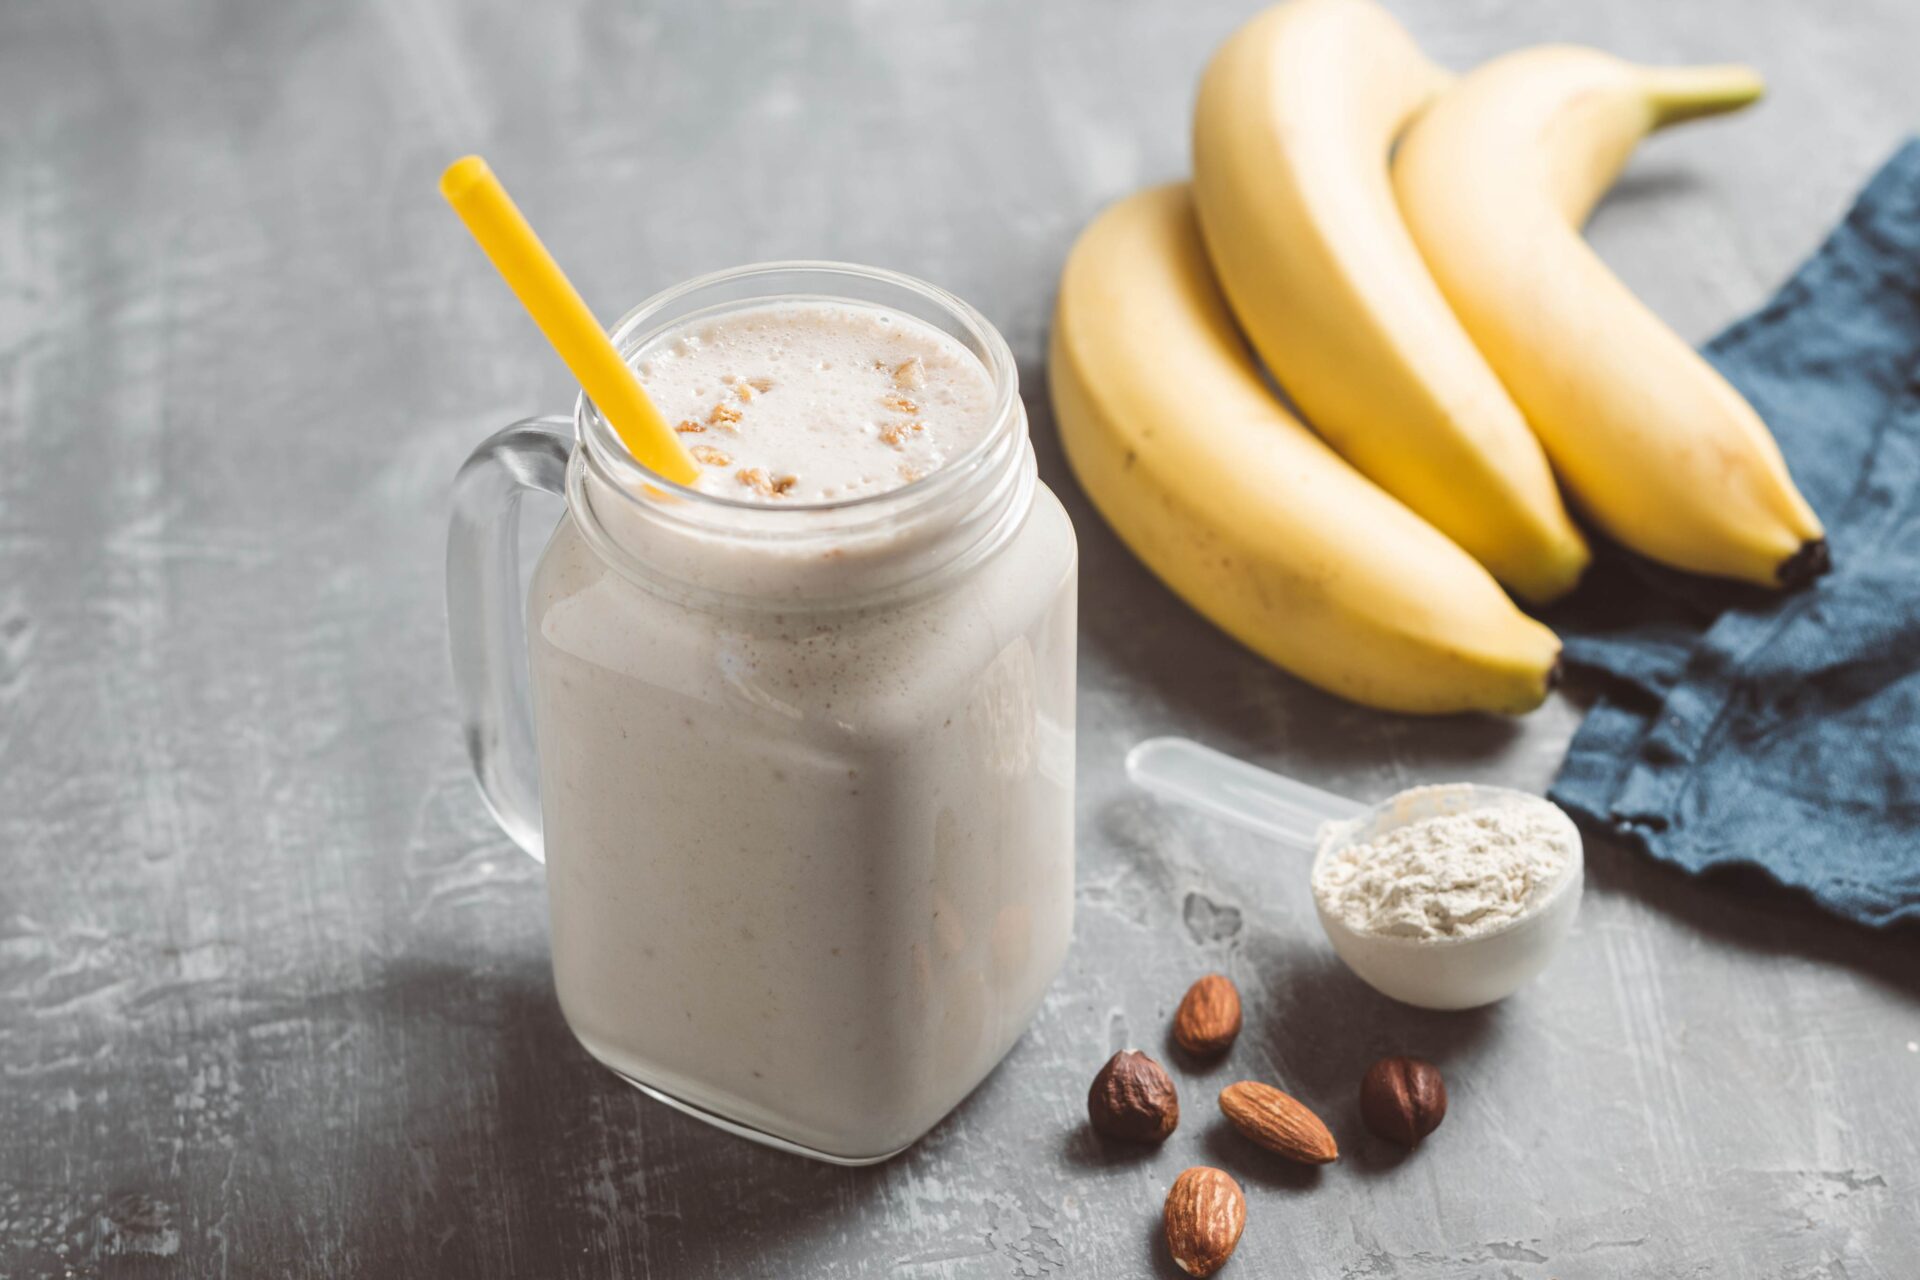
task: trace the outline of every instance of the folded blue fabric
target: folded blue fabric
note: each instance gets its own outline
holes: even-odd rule
[[[1920,139],[1906,144],[1868,185],[1841,226],[1763,309],[1711,342],[1705,353],[1769,423],[1801,489],[1826,524],[1835,567],[1812,587],[1784,596],[1673,573],[1609,549],[1573,600],[1550,618],[1565,640],[1568,665],[1601,676],[1599,698],[1577,733],[1551,795],[1577,817],[1687,871],[1755,866],[1837,914],[1873,926],[1920,920]]]

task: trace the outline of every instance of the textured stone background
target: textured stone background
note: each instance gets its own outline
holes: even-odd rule
[[[1427,1016],[1382,1002],[1336,966],[1318,935],[1298,862],[1128,792],[1117,763],[1139,736],[1180,730],[1367,798],[1434,777],[1545,785],[1579,712],[1563,700],[1520,723],[1419,723],[1352,710],[1303,688],[1219,637],[1127,559],[1061,470],[1040,364],[1054,277],[1073,232],[1108,199],[1184,170],[1188,100],[1203,57],[1254,5],[1211,0],[654,5],[172,0],[118,6],[15,0],[0,8],[0,1275],[212,1276],[1129,1277],[1172,1273],[1154,1238],[1163,1189],[1186,1163],[1222,1162],[1249,1187],[1252,1219],[1231,1276],[1912,1278],[1920,1262],[1920,946],[1835,925],[1763,886],[1689,883],[1606,847],[1591,851],[1589,900],[1573,949],[1541,983],[1491,1012]],[[640,1098],[572,1046],[549,993],[541,873],[492,829],[465,777],[443,654],[440,564],[448,479],[471,444],[508,419],[569,404],[568,382],[433,192],[443,162],[484,149],[606,317],[688,274],[759,258],[833,256],[903,268],[952,287],[1000,323],[1020,357],[1043,469],[1075,515],[1085,552],[1078,941],[1034,1029],[978,1094],[908,1156],[863,1173],[809,1165],[716,1134]],[[1775,95],[1754,113],[1657,139],[1595,221],[1594,239],[1630,282],[1695,339],[1752,305],[1806,252],[1920,112],[1920,10],[1907,2],[1394,0],[1431,52],[1456,66],[1538,39],[1580,39],[1648,60],[1749,58],[1770,74]],[[1252,1020],[1229,1065],[1182,1075],[1190,1120],[1158,1154],[1104,1152],[1082,1129],[1085,1082],[1115,1046],[1161,1047],[1167,1012],[1191,977],[1218,965],[1242,982]],[[1212,1089],[1243,1073],[1278,1078],[1330,1116],[1348,1157],[1319,1175],[1266,1163],[1210,1124]],[[1389,1048],[1428,1053],[1448,1068],[1454,1115],[1418,1158],[1397,1162],[1358,1132],[1349,1094],[1366,1061]]]

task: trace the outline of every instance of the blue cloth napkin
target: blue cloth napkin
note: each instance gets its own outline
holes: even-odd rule
[[[1600,697],[1577,733],[1551,795],[1580,819],[1691,873],[1731,866],[1757,867],[1842,917],[1875,926],[1920,920],[1920,143],[1907,143],[1870,182],[1840,227],[1764,308],[1712,341],[1705,353],[1769,423],[1803,492],[1826,524],[1835,568],[1811,587],[1786,597],[1673,573],[1609,549],[1574,599],[1550,618],[1564,638],[1568,665],[1599,676]]]

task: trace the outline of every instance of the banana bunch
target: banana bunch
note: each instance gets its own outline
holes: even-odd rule
[[[1236,31],[1206,68],[1195,113],[1193,183],[1137,193],[1101,214],[1075,244],[1062,277],[1050,356],[1051,393],[1067,459],[1091,499],[1129,547],[1176,592],[1243,643],[1311,682],[1361,703],[1405,712],[1526,711],[1543,700],[1558,671],[1558,640],[1507,596],[1542,605],[1573,589],[1590,551],[1566,504],[1623,545],[1679,568],[1787,588],[1826,568],[1825,537],[1758,415],[1710,366],[1624,288],[1577,232],[1640,139],[1662,125],[1751,103],[1761,86],[1746,68],[1643,69],[1591,50],[1555,46],[1513,53],[1457,79],[1433,64],[1375,0],[1287,0]],[[1294,418],[1261,378],[1261,362],[1313,428]]]

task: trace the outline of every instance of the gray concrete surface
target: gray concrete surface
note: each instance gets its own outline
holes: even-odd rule
[[[170,0],[118,6],[15,0],[0,9],[0,1276],[1140,1277],[1173,1274],[1155,1239],[1161,1195],[1185,1164],[1225,1164],[1250,1190],[1250,1227],[1228,1276],[1908,1278],[1920,1273],[1920,946],[1835,924],[1761,885],[1691,883],[1608,847],[1592,850],[1590,899],[1572,951],[1542,982],[1493,1011],[1444,1017],[1387,1005],[1338,969],[1315,932],[1301,866],[1240,835],[1130,795],[1117,764],[1138,736],[1179,730],[1365,797],[1434,777],[1545,785],[1579,712],[1564,700],[1519,723],[1402,721],[1334,704],[1224,641],[1128,560],[1064,475],[1044,401],[1043,341],[1055,273],[1074,231],[1107,199],[1184,169],[1188,97],[1205,54],[1254,5],[1211,0],[659,5]],[[491,828],[466,778],[443,655],[440,562],[448,479],[474,441],[511,418],[568,404],[568,382],[433,192],[443,162],[484,149],[606,317],[690,273],[761,258],[828,255],[904,268],[957,289],[1002,326],[1020,357],[1044,471],[1068,503],[1084,544],[1079,915],[1075,951],[1031,1033],[969,1102],[906,1157],[863,1173],[808,1165],[714,1133],[639,1097],[571,1044],[550,995],[541,873]],[[1919,115],[1920,10],[1906,2],[1394,0],[1433,53],[1456,65],[1538,39],[1580,39],[1648,60],[1750,58],[1774,81],[1765,106],[1650,145],[1593,228],[1601,251],[1693,338],[1762,299]],[[1251,1020],[1228,1065],[1179,1073],[1189,1119],[1160,1152],[1104,1151],[1082,1128],[1085,1083],[1115,1046],[1161,1050],[1168,1011],[1192,976],[1217,965],[1241,981]],[[1271,1164],[1219,1132],[1210,1094],[1241,1073],[1279,1079],[1327,1114],[1348,1156],[1318,1175]],[[1427,1053],[1447,1068],[1454,1111],[1427,1148],[1401,1162],[1360,1134],[1349,1098],[1366,1061],[1387,1049]]]

